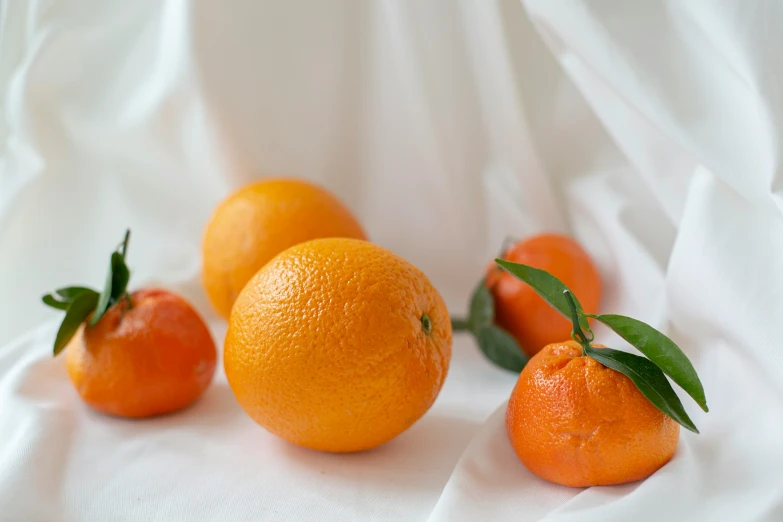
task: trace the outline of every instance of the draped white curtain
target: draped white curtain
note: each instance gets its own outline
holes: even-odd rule
[[[782,144],[783,106],[783,4],[770,0],[704,2],[548,0],[372,1],[7,0],[0,4],[0,409],[0,505],[8,520],[306,520],[317,514],[322,520],[783,520],[783,352],[778,325],[783,314]],[[185,294],[210,320],[218,342],[225,328],[210,312],[198,284],[200,234],[212,208],[229,191],[253,178],[284,174],[309,178],[335,191],[361,219],[373,239],[423,268],[456,313],[502,240],[551,229],[574,234],[599,263],[607,287],[604,310],[637,316],[667,331],[693,360],[705,385],[711,413],[685,405],[703,434],[683,432],[673,461],[641,484],[579,490],[547,484],[519,464],[506,439],[501,416],[516,376],[485,363],[470,339],[457,337],[450,375],[435,407],[412,429],[377,451],[344,456],[313,453],[280,442],[247,419],[235,402],[221,373],[199,404],[177,415],[141,422],[112,419],[87,411],[71,390],[61,360],[49,357],[57,316],[39,303],[40,295],[61,284],[101,284],[109,253],[127,225],[134,229],[129,257],[135,286],[160,284]],[[624,348],[617,339],[600,330],[609,345]]]

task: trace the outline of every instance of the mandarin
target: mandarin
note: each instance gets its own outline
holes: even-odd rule
[[[77,392],[88,405],[101,412],[122,417],[141,418],[172,412],[184,408],[196,400],[210,384],[216,367],[216,348],[209,331],[200,316],[184,299],[168,291],[160,289],[147,289],[134,292],[111,306],[94,326],[87,325],[71,340],[66,349],[66,361],[68,374]]]
[[[495,323],[514,337],[524,352],[531,356],[548,344],[569,338],[572,324],[555,310],[528,285],[502,269],[494,261],[487,270],[485,284],[492,294],[495,304]],[[569,237],[555,234],[543,234],[526,239],[515,244],[504,252],[503,259],[545,270],[559,279],[578,296],[586,313],[597,313],[602,287],[599,273],[590,257],[575,240]]]
[[[574,487],[621,484],[646,478],[668,462],[675,452],[679,434],[679,424],[656,408],[638,389],[628,377],[582,354],[582,347],[573,340],[548,345],[530,360],[522,371],[508,403],[506,415],[506,426],[509,439],[518,457],[531,472],[551,482]]]

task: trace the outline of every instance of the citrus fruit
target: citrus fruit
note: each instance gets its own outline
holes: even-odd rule
[[[487,271],[485,284],[492,294],[495,304],[495,323],[511,334],[527,354],[532,356],[546,345],[570,337],[571,323],[544,301],[531,287],[500,268],[493,262]],[[502,257],[507,260],[545,270],[559,279],[577,295],[585,312],[597,313],[601,295],[601,282],[599,273],[590,257],[575,240],[569,237],[555,234],[543,234],[518,242],[505,251]]]
[[[273,257],[290,246],[316,238],[335,237],[366,238],[362,227],[346,208],[328,191],[305,181],[292,179],[274,179],[261,181],[244,187],[233,193],[216,208],[206,228],[202,245],[203,261],[202,282],[211,303],[222,317],[227,318],[236,297],[250,278]]]
[[[645,398],[628,377],[602,365],[591,357],[582,356],[582,347],[573,340],[548,345],[530,360],[522,371],[508,403],[506,415],[506,427],[511,444],[522,463],[533,473],[549,481],[568,486],[579,487],[617,484],[639,480],[652,474],[670,460],[676,449],[680,426]]]
[[[216,365],[216,349],[208,329],[201,318],[184,299],[168,291],[159,289],[147,289],[134,292],[110,307],[94,326],[85,325],[80,335],[76,335],[66,347],[67,371],[76,391],[87,404],[101,412],[122,417],[141,418],[176,411],[194,402],[210,384]]]
[[[130,293],[126,292],[131,273],[125,261],[130,234],[127,229],[124,239],[112,254],[104,288],[101,292],[82,286],[64,287],[42,297],[44,304],[66,312],[55,338],[53,352],[55,356],[67,348],[66,363],[69,376],[77,392],[86,403],[101,412],[122,417],[139,418],[172,412],[188,405],[197,399],[211,382],[216,364],[216,349],[208,329],[199,315],[183,298],[163,289],[146,289]]]
[[[252,419],[272,433],[296,445],[329,452],[353,452],[377,447],[406,430],[430,408],[444,383],[450,361],[452,333],[448,312],[442,297],[419,269],[390,251],[359,239],[332,238],[309,241],[289,248],[270,261],[245,286],[231,311],[224,349],[224,364],[228,381],[240,405]]]

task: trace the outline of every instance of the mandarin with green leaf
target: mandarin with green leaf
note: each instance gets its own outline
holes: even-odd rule
[[[587,313],[579,301],[562,281],[545,270],[497,258],[498,267],[530,287],[553,311],[570,320],[572,340],[550,344],[530,359],[522,371],[507,406],[506,426],[509,439],[519,458],[530,471],[547,480],[563,485],[579,487],[620,484],[646,478],[671,459],[677,446],[680,425],[695,433],[699,433],[667,379],[667,375],[693,398],[704,411],[708,411],[704,388],[691,362],[674,342],[658,330],[636,319],[615,314],[598,315]],[[644,354],[647,358],[595,344],[588,318],[604,323]]]
[[[54,355],[66,348],[66,364],[69,377],[78,394],[90,407],[107,414],[130,418],[142,418],[173,412],[188,406],[200,396],[211,382],[216,366],[217,352],[209,330],[200,316],[182,297],[164,289],[143,289],[130,293],[126,289],[131,273],[124,262],[130,233],[126,233],[125,240],[112,255],[105,287],[101,293],[85,287],[66,287],[43,297],[44,303],[66,313],[55,340]]]

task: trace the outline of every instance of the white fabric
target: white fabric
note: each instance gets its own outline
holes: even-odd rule
[[[653,520],[770,521],[783,519],[783,355],[779,325],[783,312],[783,173],[782,4],[774,0],[721,2],[487,1],[275,1],[137,0],[11,0],[0,3],[0,369],[0,511],[2,520],[301,520],[560,521]],[[644,482],[614,487],[571,489],[546,483],[529,473],[515,457],[505,435],[502,412],[515,378],[485,362],[469,338],[457,337],[449,378],[434,408],[406,434],[373,452],[339,456],[306,451],[279,441],[251,422],[235,402],[221,372],[199,403],[179,414],[146,421],[114,420],[88,410],[73,393],[61,359],[49,356],[57,314],[41,306],[38,296],[61,284],[101,284],[108,255],[127,225],[134,230],[129,255],[135,287],[158,283],[183,293],[208,317],[219,342],[226,327],[210,313],[198,284],[200,234],[212,208],[231,189],[255,177],[285,173],[315,180],[332,189],[356,212],[375,241],[400,253],[426,271],[456,313],[462,311],[469,291],[504,239],[546,230],[570,231],[595,256],[606,282],[605,310],[637,316],[667,330],[692,359],[706,387],[709,415],[684,401],[702,435],[683,432],[672,462]],[[623,348],[617,337],[598,332],[610,345]]]

